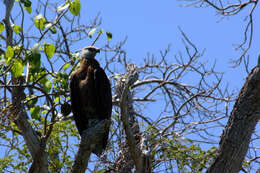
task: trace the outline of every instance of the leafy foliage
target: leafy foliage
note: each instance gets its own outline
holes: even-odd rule
[[[10,46],[8,46],[6,50],[5,55],[7,58],[8,60],[9,58],[9,62],[10,60],[14,55],[14,49]]]
[[[44,43],[44,51],[47,57],[50,58],[54,55],[55,50],[55,46],[52,44]]]
[[[32,4],[30,0],[20,0],[20,2],[24,4],[25,7],[31,7]]]
[[[1,21],[0,23],[0,33],[4,31],[5,27],[5,26]]]
[[[13,25],[13,29],[16,34],[20,34],[18,33],[22,32],[22,28],[18,25]]]
[[[39,119],[40,117],[40,106],[37,105],[37,106],[30,108],[30,113],[32,118],[35,119]]]
[[[107,31],[106,33],[107,37],[107,39],[109,42],[112,38],[112,33]]]
[[[81,6],[80,0],[75,0],[72,2],[69,1],[69,9],[71,13],[75,16],[78,16],[80,12]]]
[[[44,30],[45,26],[46,20],[42,15],[43,14],[38,14],[40,15],[35,16],[34,21],[35,26],[39,29],[42,30]]]
[[[21,76],[23,72],[23,66],[22,61],[18,59],[14,59],[13,62],[13,64],[11,68],[12,75],[17,78]]]

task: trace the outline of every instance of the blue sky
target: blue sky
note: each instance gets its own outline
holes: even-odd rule
[[[160,2],[152,0],[144,0],[140,1],[136,0],[126,1],[114,0],[110,1],[102,0],[89,0],[83,2],[81,16],[84,20],[89,21],[100,11],[103,20],[102,27],[113,33],[113,41],[118,41],[122,40],[128,35],[128,39],[125,47],[128,57],[137,62],[146,56],[147,52],[153,53],[158,55],[159,51],[165,49],[170,43],[172,50],[171,54],[175,54],[179,51],[184,51],[181,39],[181,34],[178,29],[179,25],[193,43],[201,50],[206,49],[205,55],[202,59],[208,60],[212,63],[215,59],[217,63],[217,70],[226,73],[224,79],[228,81],[236,75],[236,80],[232,80],[230,87],[238,90],[242,86],[243,80],[247,75],[242,67],[234,69],[229,67],[232,65],[229,63],[232,58],[237,58],[241,52],[234,50],[235,46],[233,44],[241,43],[243,39],[243,32],[247,23],[243,21],[250,8],[246,8],[238,15],[224,18],[216,13],[214,9],[210,7],[207,8],[181,7],[188,4],[183,1],[179,1],[165,0]],[[260,44],[258,38],[260,37],[258,32],[254,32],[254,38],[252,48],[249,50],[251,66],[256,64],[258,55],[260,52],[260,47],[256,47]],[[259,15],[255,14],[254,31],[260,30],[260,25],[257,19]],[[257,13],[258,8],[254,9]]]

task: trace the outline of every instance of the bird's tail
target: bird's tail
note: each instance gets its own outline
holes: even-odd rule
[[[105,151],[108,141],[109,134],[110,122],[106,124],[105,127],[104,133],[102,133],[102,137],[98,138],[101,140],[99,141],[95,144],[96,145],[92,147],[92,152],[98,156],[102,156],[100,155]]]

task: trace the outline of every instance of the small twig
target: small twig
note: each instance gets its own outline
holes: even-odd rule
[[[94,45],[99,38],[101,36],[102,32],[99,32],[98,35],[91,45],[91,46],[95,46]]]

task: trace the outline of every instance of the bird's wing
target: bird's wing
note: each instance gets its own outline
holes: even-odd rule
[[[80,92],[79,85],[79,79],[78,79],[76,74],[72,74],[71,78],[70,79],[70,93],[71,103],[73,114],[79,110],[80,106],[80,101],[79,97],[80,95],[79,90]]]
[[[77,75],[77,73],[75,73],[75,74],[71,76],[70,83],[70,88],[71,104],[73,115],[74,121],[75,119],[76,126],[78,130],[80,135],[82,135],[82,132],[86,129],[88,128],[88,120],[84,112],[82,112],[82,106],[83,106],[81,102],[81,95],[79,85],[80,81]]]
[[[100,68],[95,69],[94,74],[95,85],[96,89],[97,103],[97,115],[99,118],[100,119],[109,119],[110,121],[112,110],[112,99],[111,86],[109,80],[106,75],[103,69],[99,67]],[[101,146],[97,145],[96,148],[93,152],[98,155],[102,153],[105,149],[108,141],[109,131],[109,126],[104,127],[106,128],[104,133]]]
[[[99,107],[98,110],[97,110],[100,117],[100,119],[105,119],[103,118],[110,119],[112,110],[112,98],[111,87],[110,82],[102,68],[97,68],[94,73],[95,87],[96,87],[97,103]]]

